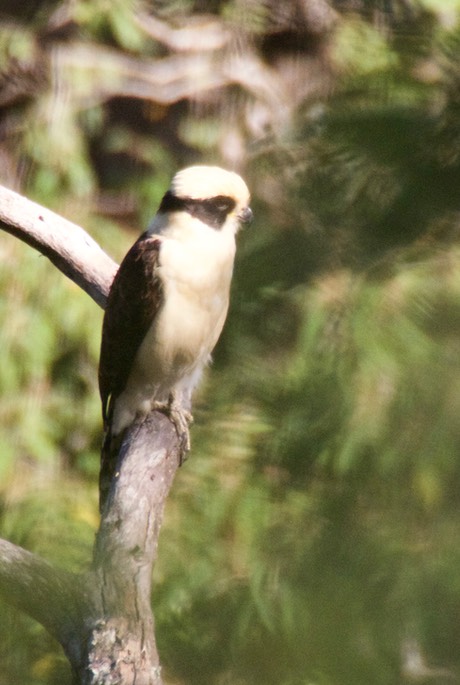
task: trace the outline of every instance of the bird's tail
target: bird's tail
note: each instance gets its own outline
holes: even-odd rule
[[[110,423],[109,423],[105,433],[103,443],[101,449],[101,460],[99,480],[99,508],[101,513],[106,503],[117,470],[118,458],[120,449],[122,444],[124,431],[119,435],[114,436],[112,433]]]

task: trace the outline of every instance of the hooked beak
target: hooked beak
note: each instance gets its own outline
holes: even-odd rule
[[[238,215],[238,219],[243,223],[249,223],[252,221],[253,217],[253,213],[250,207],[244,207],[239,213]]]

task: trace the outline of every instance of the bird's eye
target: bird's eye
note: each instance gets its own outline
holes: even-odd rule
[[[233,198],[226,196],[216,196],[210,200],[210,204],[214,207],[216,211],[222,214],[227,214],[234,209],[236,203]]]
[[[196,199],[188,198],[184,200],[184,208],[192,215],[216,230],[221,229],[225,222],[229,213],[236,207],[236,201],[228,196],[220,195],[211,198],[201,199]]]

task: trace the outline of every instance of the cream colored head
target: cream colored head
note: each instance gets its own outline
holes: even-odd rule
[[[234,198],[236,204],[235,211],[236,215],[242,209],[249,206],[250,194],[246,184],[240,176],[234,172],[228,171],[216,166],[196,165],[180,171],[173,178],[170,190],[177,198],[190,198],[196,200],[203,200],[221,196]]]

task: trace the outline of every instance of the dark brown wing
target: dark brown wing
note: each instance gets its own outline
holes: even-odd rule
[[[162,284],[157,274],[157,270],[161,240],[156,236],[145,233],[135,243],[124,258],[114,279],[108,298],[103,324],[99,371],[99,385],[104,423],[106,429],[110,418],[113,401],[124,389],[136,354],[153,320],[162,304],[163,296]]]

